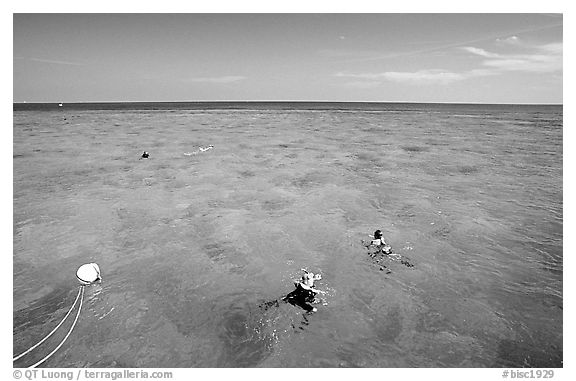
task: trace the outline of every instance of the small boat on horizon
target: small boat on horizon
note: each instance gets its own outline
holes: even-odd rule
[[[63,107],[63,103],[59,103],[58,105],[59,107]]]

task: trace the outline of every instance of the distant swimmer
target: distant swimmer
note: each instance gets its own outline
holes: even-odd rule
[[[199,149],[191,152],[185,152],[184,155],[187,156],[197,155],[198,153],[207,151],[214,148],[214,146],[213,145],[210,145],[206,146],[199,147]]]
[[[212,145],[210,145],[206,147],[201,147],[199,148],[200,152],[204,152],[209,150],[215,147]]]
[[[144,159],[142,158],[146,159],[149,158],[149,153],[145,151],[144,151],[140,159]]]
[[[399,254],[393,253],[392,248],[384,239],[381,230],[376,230],[373,235],[373,239],[369,242],[363,241],[364,246],[369,250],[369,255],[374,259],[376,263],[380,265],[380,270],[382,271],[386,270],[386,273],[391,273],[391,270],[385,265],[381,263],[384,258],[396,261],[400,261],[400,263],[408,267],[415,267],[407,258],[403,257]]]

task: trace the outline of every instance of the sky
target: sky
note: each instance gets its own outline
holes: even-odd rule
[[[13,15],[13,102],[205,101],[355,101],[400,102],[510,103],[562,104],[563,14],[416,14],[354,14],[17,14]]]

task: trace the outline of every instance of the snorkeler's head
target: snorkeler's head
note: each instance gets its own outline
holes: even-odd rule
[[[305,273],[302,277],[302,283],[310,287],[312,287],[314,283],[314,274],[312,273]]]
[[[374,233],[374,239],[378,239],[382,237],[382,233],[381,230],[376,230]]]

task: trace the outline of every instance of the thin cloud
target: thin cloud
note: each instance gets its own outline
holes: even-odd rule
[[[31,58],[22,57],[16,56],[18,57],[14,57],[14,59],[19,60],[24,60],[42,63],[61,65],[82,66],[86,65],[85,64],[80,62],[67,61],[57,60],[48,59],[31,57]]]
[[[511,58],[492,60],[484,60],[483,65],[505,71],[541,72],[542,73],[562,70],[562,62],[561,58],[548,56],[536,55],[532,55],[530,56],[526,56],[515,58]]]
[[[551,43],[539,46],[538,48],[539,50],[547,52],[557,54],[563,54],[563,45],[562,41],[557,43]]]
[[[386,72],[383,77],[388,80],[396,82],[404,82],[427,83],[425,84],[434,83],[450,83],[464,79],[463,75],[458,73],[446,71],[434,70],[420,70],[422,71],[410,72]]]
[[[372,83],[375,81],[381,82],[388,81],[404,83],[412,83],[425,84],[438,83],[443,84],[450,83],[464,79],[470,74],[466,73],[460,73],[438,70],[419,70],[421,71],[409,72],[390,71],[379,73],[362,73],[358,74],[346,73],[337,73],[336,77],[351,78],[358,80],[365,80]]]
[[[355,79],[357,81],[347,83],[347,85],[351,85],[355,87],[362,87],[366,88],[373,87],[377,85],[381,85],[385,82],[390,82],[403,83],[417,85],[428,85],[433,84],[444,85],[464,80],[475,77],[490,76],[495,74],[494,71],[483,69],[469,70],[471,71],[457,72],[442,70],[423,70],[411,72],[406,72],[390,71],[379,73],[336,73],[335,77]]]
[[[188,79],[188,81],[193,82],[209,83],[220,84],[224,84],[238,82],[243,80],[247,78],[243,76],[222,76],[220,77],[193,77]]]
[[[520,38],[514,35],[506,38],[498,38],[497,37],[496,42],[504,44],[515,45],[520,43]]]
[[[468,52],[489,59],[484,59],[480,64],[500,71],[542,72],[542,73],[558,71],[562,70],[562,58],[563,48],[562,43],[551,43],[549,44],[526,47],[530,52],[529,54],[502,54],[492,53],[480,48],[472,47],[463,47],[462,49]]]
[[[495,58],[500,56],[499,54],[488,52],[485,50],[480,48],[472,47],[462,47],[461,49],[469,52],[473,54],[485,57]]]

